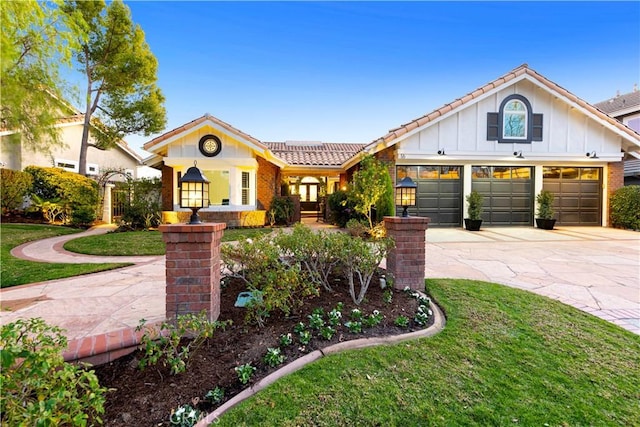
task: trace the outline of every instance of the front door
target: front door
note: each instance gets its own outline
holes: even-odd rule
[[[318,210],[318,194],[319,184],[315,183],[300,183],[299,186],[299,192],[301,203],[301,210],[304,211],[314,211],[314,212]]]

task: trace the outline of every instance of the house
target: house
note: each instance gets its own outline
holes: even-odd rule
[[[264,225],[267,211],[274,196],[281,195],[281,183],[289,183],[296,194],[300,195],[302,209],[315,212],[318,207],[319,197],[346,182],[342,164],[362,149],[365,144],[331,144],[316,142],[263,142],[210,115],[206,114],[194,120],[155,138],[142,147],[153,154],[145,160],[145,164],[162,170],[163,196],[162,200],[163,222],[183,222],[188,212],[179,208],[179,181],[188,168],[196,164],[210,182],[209,207],[199,211],[199,215],[208,221],[223,221],[232,226],[249,226]]]
[[[634,85],[633,91],[629,93],[622,95],[618,92],[613,98],[594,104],[595,107],[626,125],[637,132],[640,132],[640,91],[638,91],[637,85]],[[630,184],[640,185],[640,159],[635,157],[633,153],[626,153],[624,160],[624,177],[625,185],[632,185]]]
[[[210,206],[199,211],[205,220],[226,222],[232,225],[259,225],[274,195],[279,195],[282,182],[289,183],[307,204],[302,209],[314,209],[318,194],[329,194],[345,184],[358,165],[362,153],[369,153],[389,162],[392,179],[397,182],[408,175],[418,184],[417,205],[409,209],[410,215],[429,216],[433,226],[460,226],[466,214],[465,196],[475,189],[485,196],[484,225],[532,226],[535,213],[535,197],[542,189],[554,192],[558,225],[608,225],[608,200],[611,193],[623,185],[623,154],[637,155],[640,151],[640,134],[523,64],[501,77],[430,113],[410,121],[368,144],[335,144],[316,142],[263,142],[208,114],[147,142],[143,148],[153,154],[145,163],[162,170],[164,220],[168,222],[186,221],[188,210],[179,208],[179,181],[185,170],[196,163],[210,181]]]
[[[0,160],[5,168],[16,170],[23,170],[26,166],[58,167],[73,172],[78,172],[78,167],[81,141],[84,123],[84,115],[74,111],[75,114],[69,115],[59,120],[57,125],[61,133],[60,138],[64,146],[53,147],[50,152],[35,152],[23,146],[20,140],[13,138],[15,131],[5,130],[0,132]],[[90,146],[87,153],[87,175],[97,178],[103,172],[109,170],[120,170],[136,179],[138,167],[142,165],[142,158],[123,141],[119,141],[113,149],[103,150]],[[89,140],[91,144],[92,138],[90,133]]]

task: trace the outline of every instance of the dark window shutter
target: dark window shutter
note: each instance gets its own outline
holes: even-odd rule
[[[179,171],[177,173],[177,184],[178,188],[181,188],[181,183],[182,173],[183,172]]]
[[[499,118],[499,113],[487,113],[487,140],[497,140],[500,138],[498,118]]]
[[[532,117],[533,121],[532,130],[532,141],[542,141],[543,139],[543,114],[533,114]]]

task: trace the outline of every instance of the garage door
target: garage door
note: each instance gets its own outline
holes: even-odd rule
[[[483,211],[483,225],[503,226],[522,225],[533,225],[533,192],[532,167],[504,166],[472,166],[472,189],[477,191],[484,196]]]
[[[396,172],[398,182],[406,176],[411,177],[417,184],[416,206],[408,209],[410,215],[415,216],[430,217],[431,221],[428,226],[450,226],[459,227],[462,222],[461,214],[462,208],[462,186],[461,175],[462,167],[458,166],[398,166]],[[398,209],[397,214],[401,214],[402,209]]]
[[[556,212],[556,224],[568,226],[576,225],[593,226],[601,226],[602,199],[601,184],[602,168],[556,167],[544,167],[543,172],[543,189],[554,193],[554,208]]]

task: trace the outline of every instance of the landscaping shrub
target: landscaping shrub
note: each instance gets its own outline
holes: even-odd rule
[[[263,236],[252,241],[248,239],[240,242],[236,245],[223,245],[221,249],[221,256],[226,276],[239,278],[245,282],[249,290],[253,292],[254,298],[247,307],[247,321],[255,322],[262,327],[272,312],[278,310],[286,316],[290,314],[292,310],[301,306],[305,298],[312,295],[317,295],[319,291],[317,286],[303,278],[301,264],[294,259],[282,257],[280,248],[272,242],[269,236]]]
[[[127,192],[129,196],[125,202],[121,222],[126,228],[135,230],[144,229],[146,230],[158,226],[161,218],[161,180],[158,178],[144,178],[136,180],[132,180],[118,186],[119,188]]]
[[[210,321],[205,311],[196,314],[178,315],[175,322],[164,322],[158,327],[146,325],[146,320],[142,319],[136,330],[144,332],[141,338],[140,346],[144,355],[140,358],[138,365],[140,369],[155,365],[160,361],[165,366],[169,366],[172,375],[184,372],[187,368],[190,352],[195,350],[214,335],[215,330],[226,327],[232,321]],[[185,336],[190,338],[187,344],[182,343]]]
[[[74,210],[92,209],[96,212],[100,201],[98,189],[98,184],[93,180],[84,176],[57,168],[28,166],[24,171],[28,173],[33,177],[33,184],[30,194],[35,195],[36,207],[39,202],[41,207],[47,202],[57,205],[57,208],[66,212],[72,219]]]
[[[613,226],[634,230],[640,230],[640,186],[636,185],[622,187],[613,193],[610,200],[611,212],[611,218]]]
[[[88,371],[79,366],[64,362],[62,355],[67,346],[67,339],[59,328],[47,325],[40,317],[26,320],[19,320],[2,326],[0,337],[1,358],[0,387],[2,394],[0,401],[0,424],[10,426],[46,426],[65,425],[82,426],[95,423],[102,423],[99,417],[104,411],[104,394],[107,390],[100,386],[97,378],[93,371]]]
[[[268,212],[268,216],[269,220],[271,226],[276,225],[289,225],[293,220],[294,211],[295,209],[293,201],[287,197],[280,197],[276,196],[272,199],[270,208]]]
[[[381,239],[373,241],[366,241],[360,238],[354,237],[345,241],[346,245],[343,249],[343,255],[342,264],[349,283],[349,292],[355,304],[358,305],[363,301],[374,274],[377,270],[378,266],[382,259],[386,257],[388,251],[393,245],[392,239]]]
[[[344,228],[349,220],[353,218],[362,218],[355,210],[353,201],[349,200],[347,191],[339,190],[328,196],[327,202],[331,211],[331,222],[339,227]]]
[[[32,186],[33,180],[32,176],[28,173],[20,171],[16,171],[2,168],[0,171],[0,204],[3,214],[21,208],[24,200]]]
[[[322,286],[326,291],[331,291],[330,275],[335,268],[342,260],[341,254],[345,239],[349,237],[341,233],[333,233],[320,230],[315,232],[303,224],[296,224],[291,234],[282,233],[274,238],[274,243],[278,246],[285,257],[289,257],[302,266],[303,274],[306,280],[314,284],[318,287]]]
[[[368,234],[369,228],[366,220],[361,220],[353,218],[347,222],[346,227],[347,230],[351,236],[356,237],[365,238]]]
[[[376,219],[379,223],[383,221],[385,216],[395,216],[394,186],[387,166],[381,178],[382,184],[385,189],[380,198],[376,203]]]

